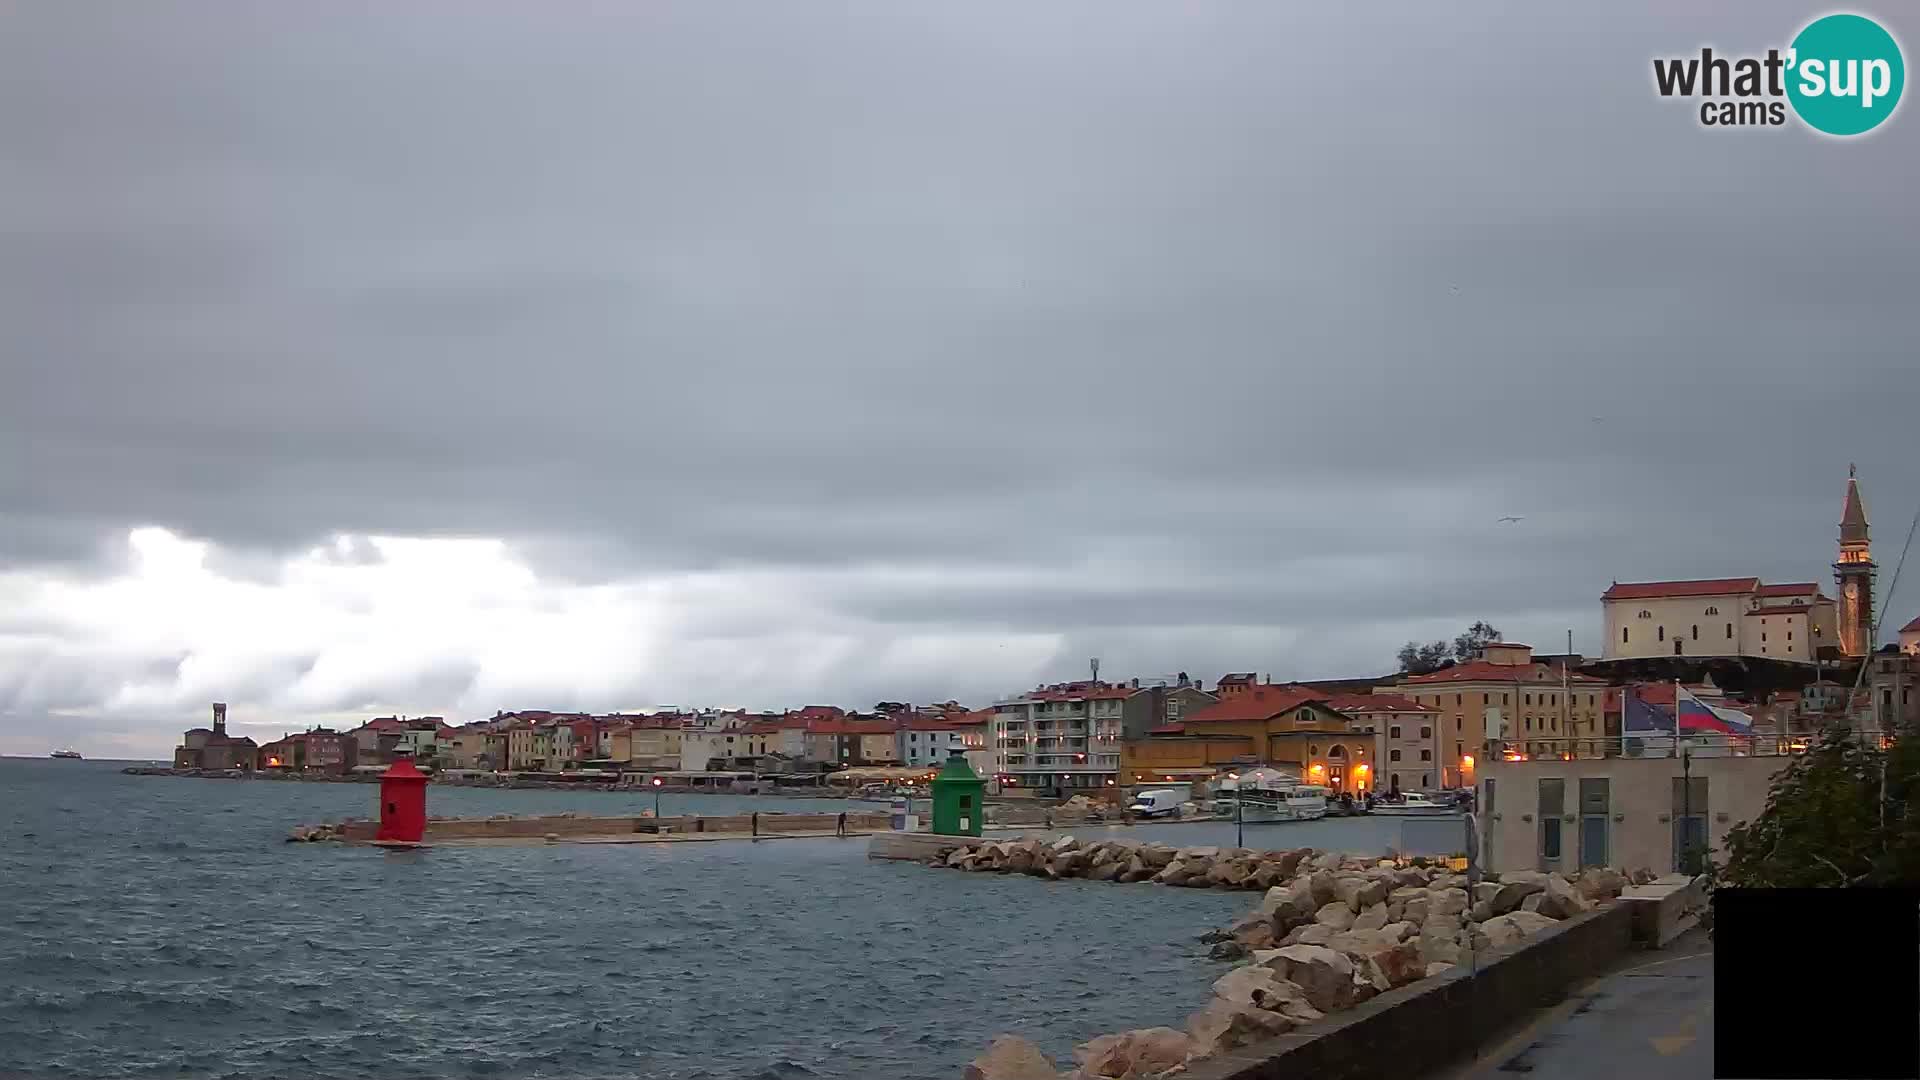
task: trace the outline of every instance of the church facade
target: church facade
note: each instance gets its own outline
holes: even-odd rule
[[[1868,521],[1854,470],[1850,467],[1840,527],[1839,554],[1833,566],[1838,599],[1826,595],[1817,582],[1765,584],[1758,577],[1615,583],[1602,595],[1605,630],[1604,660],[1670,657],[1725,658],[1745,657],[1811,663],[1824,656],[1863,656],[1871,649],[1875,566],[1871,556]]]

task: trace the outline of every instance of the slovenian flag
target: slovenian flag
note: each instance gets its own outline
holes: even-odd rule
[[[1752,734],[1751,718],[1735,710],[1716,708],[1705,703],[1683,688],[1676,686],[1676,708],[1679,729],[1683,732],[1706,732],[1746,736]]]

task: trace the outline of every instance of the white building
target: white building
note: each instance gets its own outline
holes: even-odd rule
[[[1117,786],[1120,760],[1123,703],[1139,690],[1100,683],[1083,682],[1045,686],[995,705],[992,723],[993,774],[1005,785],[1036,791],[1067,791],[1073,789],[1102,789]]]
[[[1606,641],[1603,660],[1667,657],[1751,657],[1812,663],[1820,646],[1840,646],[1835,602],[1814,583],[1764,585],[1755,577],[1615,584],[1602,596]]]

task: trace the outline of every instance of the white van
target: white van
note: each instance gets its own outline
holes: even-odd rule
[[[1181,792],[1165,789],[1157,789],[1137,792],[1127,808],[1128,813],[1141,818],[1150,818],[1177,815],[1184,798]]]

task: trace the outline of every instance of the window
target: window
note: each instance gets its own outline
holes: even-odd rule
[[[1458,693],[1456,695],[1456,706],[1463,705],[1463,695]]]
[[[1657,628],[1657,641],[1664,641],[1664,627],[1663,625]]]
[[[1733,638],[1733,624],[1729,622],[1725,624],[1725,637],[1730,640]]]
[[[1533,702],[1533,698],[1531,694],[1526,694],[1524,697],[1524,703],[1529,706],[1531,706]]]
[[[1422,773],[1422,788],[1430,787],[1431,783],[1431,773]]]
[[[1420,753],[1421,757],[1420,758],[1423,762],[1432,760],[1432,753],[1430,749],[1422,749]]]
[[[1532,716],[1527,716],[1524,721],[1525,730],[1532,730]]]
[[[1425,739],[1431,739],[1432,735],[1432,727],[1424,725],[1420,729],[1420,738]]]
[[[1389,728],[1389,737],[1396,740],[1401,738],[1401,728],[1396,725]]]
[[[1764,630],[1761,635],[1761,641],[1765,643],[1768,639],[1767,634]]]
[[[1694,640],[1698,640],[1699,636],[1699,628],[1697,624],[1691,626],[1691,638]]]
[[[1483,707],[1490,704],[1490,694],[1484,693],[1482,695],[1482,703]]]
[[[1457,715],[1455,718],[1456,732],[1462,731],[1462,719]]]
[[[1705,609],[1704,614],[1708,616],[1714,616],[1719,614],[1718,606],[1710,606]]]
[[[1396,773],[1392,773],[1390,776],[1390,787],[1397,790],[1400,786],[1400,774]]]
[[[1793,632],[1790,630],[1788,630],[1786,636],[1786,640],[1790,642],[1793,640]]]
[[[1629,642],[1629,629],[1624,627],[1622,629],[1622,643],[1624,644]]]
[[[1636,618],[1643,619],[1649,619],[1652,617],[1650,611],[1642,609],[1638,614]]]
[[[1503,693],[1501,699],[1502,706],[1506,706],[1509,701],[1509,696],[1507,693]]]
[[[1389,750],[1389,760],[1396,762],[1401,760],[1402,755],[1402,751],[1397,748]]]
[[[1564,810],[1565,785],[1563,779],[1553,778],[1542,778],[1538,782],[1539,855],[1543,863],[1556,861],[1561,858],[1561,816]]]

